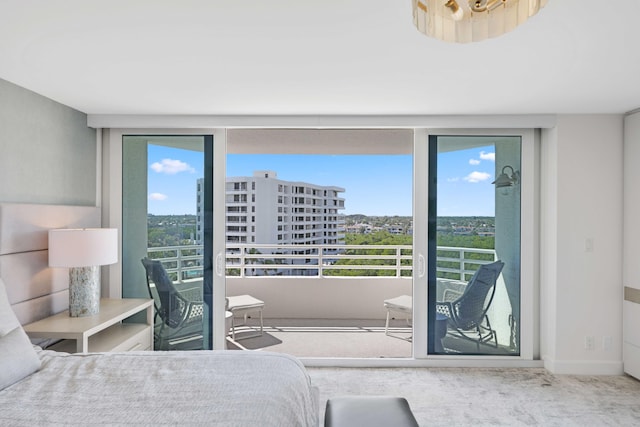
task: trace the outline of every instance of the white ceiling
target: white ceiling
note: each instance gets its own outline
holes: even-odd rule
[[[320,115],[379,115],[602,113],[621,113],[640,107],[640,0],[550,0],[542,11],[516,30],[499,38],[467,45],[449,44],[423,36],[413,27],[410,0],[0,0],[0,77],[89,114]]]

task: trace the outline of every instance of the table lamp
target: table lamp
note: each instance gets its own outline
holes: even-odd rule
[[[97,228],[87,228],[83,229],[55,229],[49,230],[49,267],[69,267],[69,316],[74,317],[92,316],[99,313],[100,301],[100,266],[116,263],[118,259],[117,229]]]

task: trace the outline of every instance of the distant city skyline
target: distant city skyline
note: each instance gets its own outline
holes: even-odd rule
[[[345,202],[344,214],[362,214],[372,216],[412,216],[413,168],[413,155],[316,155],[228,154],[226,160],[226,173],[227,177],[252,176],[255,170],[270,170],[276,172],[278,179],[345,188],[343,195]],[[490,184],[495,178],[495,154],[492,146],[440,153],[438,160],[438,216],[494,216],[494,187]],[[196,180],[203,176],[203,153],[155,145],[150,145],[148,152],[148,212],[157,215],[167,215],[196,214]]]

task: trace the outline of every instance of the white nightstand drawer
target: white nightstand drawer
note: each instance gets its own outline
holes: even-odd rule
[[[151,347],[151,329],[149,325],[143,324],[125,324],[121,325],[124,333],[129,337],[124,340],[118,340],[118,344],[108,351],[126,351],[149,350]]]

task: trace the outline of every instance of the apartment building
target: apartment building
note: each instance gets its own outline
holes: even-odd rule
[[[345,225],[344,215],[340,213],[344,206],[344,199],[339,195],[346,190],[340,187],[319,185],[301,182],[278,180],[276,171],[255,171],[251,177],[235,177],[227,178],[226,187],[226,243],[317,245],[344,245]],[[201,193],[203,188],[203,179],[198,179],[198,211],[197,223],[198,241],[202,241],[203,210]]]

